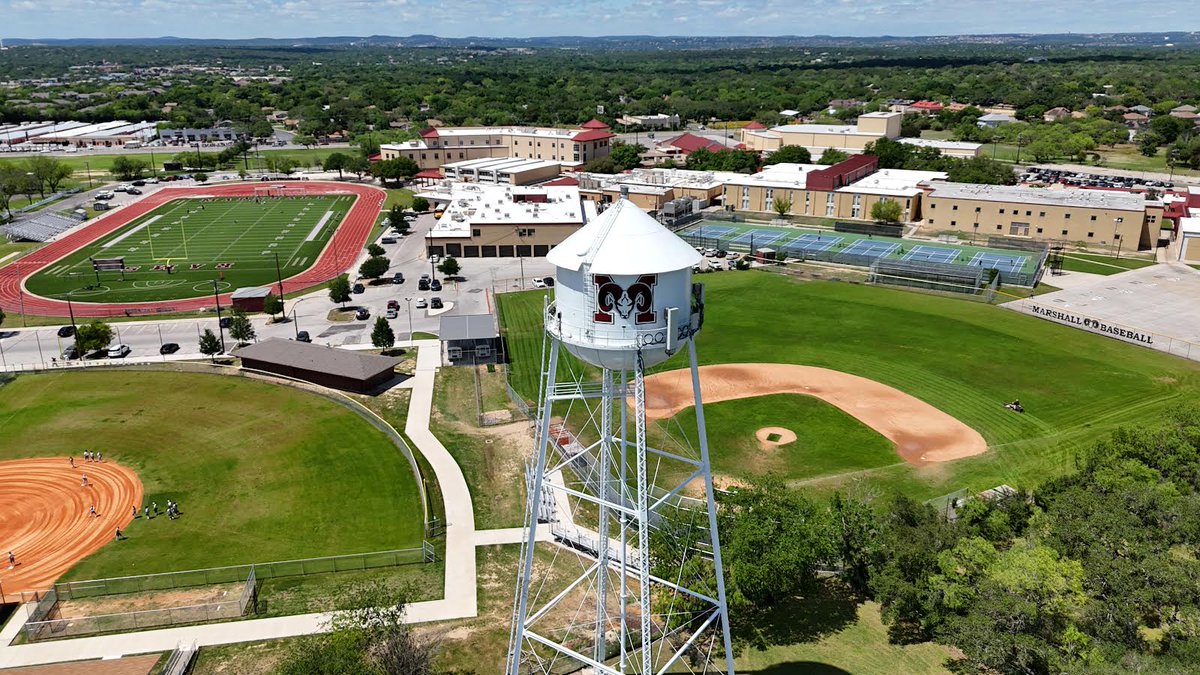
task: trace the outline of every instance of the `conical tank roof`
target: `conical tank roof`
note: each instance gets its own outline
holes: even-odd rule
[[[557,267],[578,271],[584,263],[588,263],[592,274],[630,275],[668,272],[692,268],[703,258],[694,248],[628,200],[622,198],[593,220],[571,235],[548,253],[547,260]]]

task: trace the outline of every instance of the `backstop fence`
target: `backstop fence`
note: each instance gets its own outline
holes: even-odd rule
[[[868,282],[953,293],[978,294],[985,285],[985,270],[979,267],[969,267],[942,263],[876,259],[869,267]]]
[[[898,238],[902,237],[904,230],[904,226],[898,223],[881,223],[853,222],[837,221],[834,226],[835,231],[855,234],[888,236]]]

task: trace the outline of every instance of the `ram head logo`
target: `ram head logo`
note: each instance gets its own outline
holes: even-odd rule
[[[607,275],[594,275],[597,310],[594,315],[594,322],[599,323],[612,324],[614,320],[614,313],[627,321],[632,315],[636,324],[653,324],[656,320],[656,314],[654,310],[653,294],[657,279],[657,274],[640,275],[628,288],[623,288]]]

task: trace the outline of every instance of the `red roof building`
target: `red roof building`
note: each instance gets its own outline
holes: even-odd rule
[[[610,129],[609,125],[597,119],[594,118],[580,126],[584,129],[602,130],[606,130]]]
[[[437,129],[432,127],[428,127],[419,132],[419,135],[423,138],[438,138],[439,136]]]
[[[912,104],[909,109],[919,112],[923,112],[931,114],[937,113],[943,110],[944,105],[939,102],[923,100]]]
[[[678,149],[685,155],[700,149],[705,149],[715,153],[728,149],[719,143],[690,133],[685,133],[681,135],[665,142],[664,144]]]
[[[576,142],[595,141],[615,137],[615,134],[608,131],[606,126],[605,130],[591,129],[580,132],[572,136],[572,141]]]
[[[579,179],[569,176],[563,176],[554,180],[541,184],[541,187],[562,186],[579,186]]]
[[[752,121],[743,127],[743,129],[748,130],[762,130],[767,128],[762,124],[756,121]]]

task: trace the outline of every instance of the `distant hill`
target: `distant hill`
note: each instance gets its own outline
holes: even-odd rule
[[[527,38],[485,37],[450,38],[433,35],[387,36],[333,36],[289,38],[207,39],[173,37],[139,38],[5,39],[5,46],[224,46],[247,47],[323,47],[327,48],[380,47],[417,48],[425,47],[502,49],[507,48],[645,50],[723,49],[748,48],[795,47],[807,48],[952,45],[1066,46],[1189,47],[1200,45],[1200,32],[1168,32],[1164,33],[1098,33],[951,35],[906,37],[890,36],[867,37],[829,36],[662,36],[638,35],[586,37],[582,36],[552,36]]]

